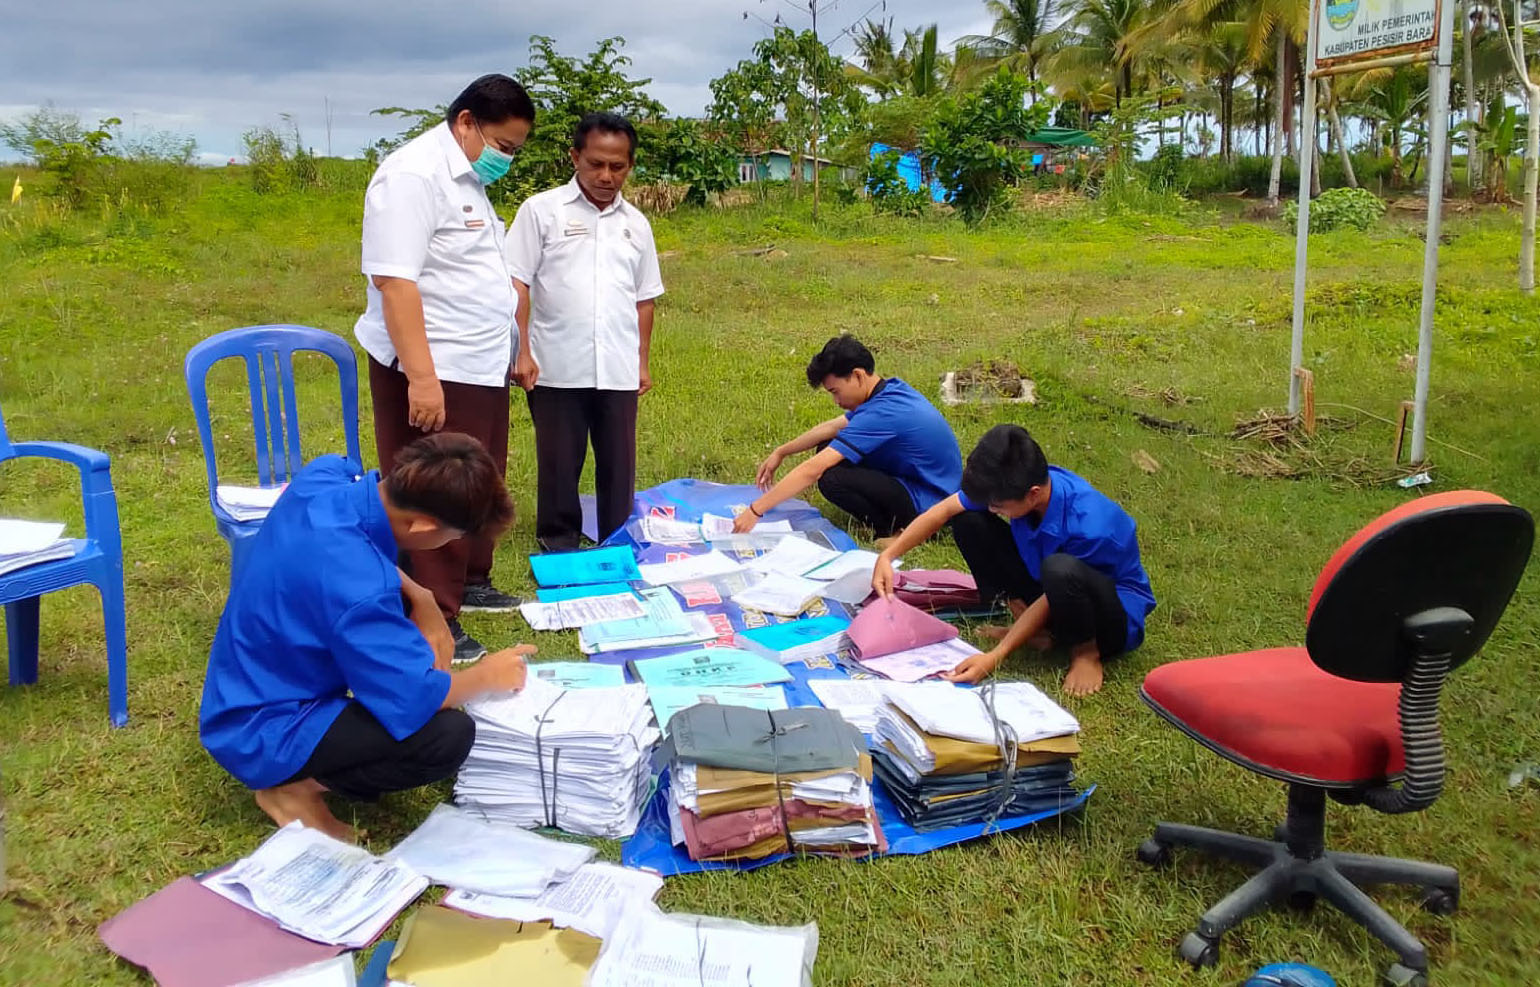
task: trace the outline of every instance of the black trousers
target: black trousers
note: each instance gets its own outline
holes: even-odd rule
[[[582,518],[579,497],[579,483],[591,438],[594,451],[599,538],[601,542],[626,522],[634,507],[638,392],[537,386],[527,394],[534,429],[538,471],[536,525],[536,538],[545,549],[555,551],[578,549]]]
[[[466,759],[475,738],[475,724],[469,715],[458,709],[439,710],[418,732],[398,742],[358,701],[351,701],[341,712],[305,764],[290,781],[313,778],[329,790],[352,800],[373,801],[383,793],[411,789],[451,777]]]
[[[1071,555],[1061,553],[1049,556],[1042,561],[1040,582],[1032,577],[1019,553],[1008,524],[993,513],[968,510],[952,519],[951,525],[956,543],[977,583],[981,600],[992,603],[1004,597],[1031,604],[1040,596],[1047,596],[1049,612],[1048,630],[1058,644],[1072,647],[1094,640],[1103,659],[1120,654],[1126,649],[1127,617],[1112,578]]]
[[[819,491],[830,503],[851,515],[860,523],[873,529],[878,537],[893,535],[913,521],[917,514],[910,492],[895,477],[877,470],[844,461],[824,472],[818,482]]]

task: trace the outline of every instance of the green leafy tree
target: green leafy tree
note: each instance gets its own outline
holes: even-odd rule
[[[373,150],[377,156],[387,154],[431,129],[438,124],[444,121],[447,114],[447,104],[440,104],[430,109],[418,108],[388,107],[378,108],[370,111],[370,115],[400,118],[405,124],[404,129],[394,137],[379,139],[366,150]]]
[[[38,165],[42,164],[39,148],[40,142],[45,142],[47,146],[56,147],[84,143],[88,132],[76,113],[59,110],[49,104],[13,120],[0,123],[0,143]]]
[[[580,59],[558,53],[553,38],[537,35],[532,37],[530,64],[513,73],[530,94],[537,108],[537,124],[502,185],[506,203],[518,203],[533,193],[570,181],[572,171],[569,152],[574,129],[584,115],[594,112],[615,112],[638,124],[664,117],[664,107],[645,92],[652,79],[633,79],[626,73],[632,60],[623,54],[624,38],[614,37],[602,40],[592,52]]]
[[[780,146],[793,150],[793,180],[800,181],[803,156],[819,156],[826,142],[835,144],[861,124],[866,108],[866,98],[845,73],[845,62],[833,56],[812,31],[797,32],[783,26],[754,46],[753,56],[712,82],[713,102],[708,113],[712,121],[752,154]]]
[[[710,134],[700,120],[678,119],[649,127],[642,143],[647,163],[645,177],[669,181],[689,186],[684,199],[685,204],[700,206],[706,204],[710,195],[726,191],[737,183],[738,152],[726,141]]]
[[[922,139],[922,156],[928,168],[949,192],[949,200],[969,222],[975,222],[1008,204],[1007,190],[1028,170],[1030,155],[1023,145],[1028,135],[1046,125],[1050,112],[1046,102],[1026,103],[1032,86],[1027,77],[1003,67],[977,90],[942,102]]]

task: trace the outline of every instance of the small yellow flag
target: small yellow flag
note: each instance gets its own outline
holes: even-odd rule
[[[16,204],[19,200],[21,196],[23,188],[18,174],[14,182],[10,200],[12,205]]]

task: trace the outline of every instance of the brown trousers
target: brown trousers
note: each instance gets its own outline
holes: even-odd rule
[[[493,560],[494,540],[483,537],[464,537],[435,550],[407,552],[409,564],[403,566],[415,580],[431,591],[446,619],[458,616],[466,583],[488,583]],[[509,391],[507,386],[483,386],[444,381],[441,386],[444,392],[446,417],[443,430],[464,433],[482,442],[502,474],[506,476],[509,434]],[[427,433],[408,423],[408,381],[403,373],[369,358],[369,378],[372,397],[376,448],[382,472],[389,473],[400,450]]]

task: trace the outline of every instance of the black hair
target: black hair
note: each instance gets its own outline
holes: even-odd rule
[[[446,114],[446,121],[452,125],[462,111],[469,110],[476,122],[484,124],[499,124],[511,118],[523,120],[533,125],[536,118],[536,110],[533,101],[521,84],[508,76],[494,73],[481,76],[468,85],[450,105]]]
[[[631,122],[621,115],[610,112],[594,112],[583,116],[574,130],[572,141],[572,150],[581,152],[586,146],[587,138],[591,133],[622,134],[629,140],[629,156],[634,160],[639,141],[637,131]]]
[[[391,471],[385,476],[384,486],[391,503],[401,509],[417,511],[467,535],[496,537],[512,523],[515,511],[502,474],[483,445],[468,434],[441,431],[416,440],[397,453]]]
[[[830,339],[808,364],[806,374],[809,385],[814,388],[822,386],[824,379],[831,375],[847,379],[857,368],[873,374],[875,367],[875,358],[868,348],[851,335],[842,335]]]
[[[990,505],[1021,499],[1034,487],[1044,485],[1049,479],[1047,459],[1041,448],[1023,427],[1012,424],[1000,424],[987,431],[968,456],[962,475],[961,488],[967,498],[978,503]]]

